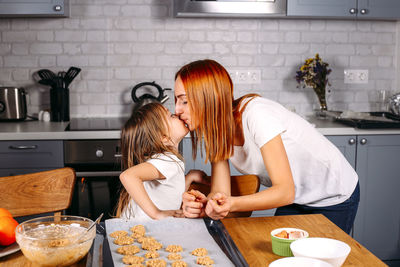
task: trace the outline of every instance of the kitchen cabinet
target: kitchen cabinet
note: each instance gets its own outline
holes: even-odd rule
[[[211,165],[209,162],[206,164],[203,157],[201,157],[201,154],[199,150],[195,160],[193,160],[192,155],[192,148],[191,139],[189,138],[184,138],[182,141],[182,154],[185,160],[185,168],[186,174],[189,170],[193,169],[197,169],[202,170],[207,173],[207,175],[211,176]],[[230,164],[230,169],[231,175],[241,175],[241,174],[234,166]]]
[[[19,1],[11,0],[0,0],[0,18],[3,17],[68,17],[70,9],[69,0],[17,0]]]
[[[4,176],[8,176],[29,173],[64,167],[63,156],[63,141],[0,141],[0,177]]]
[[[357,136],[354,135],[350,136],[324,136],[333,143],[342,153],[354,169],[356,169],[356,154]]]
[[[354,238],[357,240],[382,260],[389,260],[400,259],[400,209],[398,205],[400,202],[400,196],[399,192],[400,186],[399,167],[400,159],[400,135],[366,135],[364,136],[358,136],[357,148],[356,167],[360,182],[360,204],[354,227]]]
[[[303,17],[334,18],[361,19],[381,19],[396,20],[400,18],[400,1],[396,0],[327,0],[323,1],[317,0],[288,0],[287,5],[287,17]]]
[[[358,173],[360,185],[360,203],[354,225],[353,236],[359,242],[382,260],[391,260],[400,259],[400,210],[397,205],[400,201],[400,196],[398,192],[400,185],[399,173],[398,169],[400,152],[400,135],[361,135],[357,136],[327,136],[328,139],[334,143],[350,162]]]

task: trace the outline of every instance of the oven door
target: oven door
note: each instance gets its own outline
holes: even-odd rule
[[[64,165],[75,169],[77,179],[71,207],[67,212],[71,214],[90,218],[94,220],[103,212],[104,214],[103,220],[110,218],[114,215],[114,210],[117,204],[119,197],[119,193],[121,186],[119,178],[121,171],[119,140],[112,139],[110,140],[70,140],[64,141]]]

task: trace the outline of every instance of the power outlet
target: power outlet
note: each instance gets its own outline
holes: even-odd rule
[[[344,83],[347,84],[367,84],[368,82],[368,70],[359,70],[345,69],[344,72]]]
[[[233,70],[229,71],[230,76],[234,84],[260,84],[261,82],[261,70],[253,69],[251,70]]]

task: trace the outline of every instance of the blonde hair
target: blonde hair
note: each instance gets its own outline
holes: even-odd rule
[[[242,100],[248,97],[254,98],[259,95],[253,94],[248,94],[236,100],[233,99],[233,83],[228,73],[224,67],[214,60],[206,59],[192,62],[182,67],[175,75],[175,81],[179,76],[182,81],[186,94],[192,121],[195,130],[191,132],[193,158],[196,158],[198,145],[205,147],[205,161],[215,162],[228,159],[233,154],[233,150],[235,133],[235,125],[241,125],[241,115],[248,102],[240,108]]]
[[[174,146],[165,144],[162,140],[166,137],[169,137],[170,130],[166,121],[167,111],[165,107],[158,103],[150,103],[134,110],[131,116],[122,128],[121,135],[122,170],[124,170],[141,163],[145,162],[157,154],[164,154],[169,152],[175,155],[180,159],[183,160],[182,156],[179,153]],[[124,187],[121,187],[120,195],[118,203],[116,207],[116,217],[119,217],[124,209],[129,203],[130,196]]]

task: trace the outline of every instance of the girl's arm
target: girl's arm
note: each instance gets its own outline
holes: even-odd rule
[[[250,195],[236,197],[232,197],[227,194],[219,194],[215,196],[215,201],[209,201],[206,208],[206,214],[215,219],[220,219],[224,217],[223,215],[227,208],[230,212],[247,211],[275,208],[293,203],[295,195],[295,188],[291,171],[285,148],[280,135],[279,135],[274,138],[262,146],[260,150],[263,158],[264,164],[272,183],[271,187],[261,192]]]
[[[134,166],[126,170],[120,174],[120,178],[121,182],[129,194],[134,200],[142,209],[147,215],[153,219],[160,219],[169,216],[174,216],[176,211],[160,211],[154,204],[147,193],[143,185],[143,181],[157,180],[166,178],[151,164],[146,162]]]

